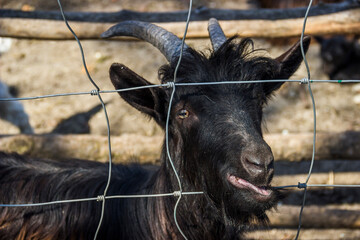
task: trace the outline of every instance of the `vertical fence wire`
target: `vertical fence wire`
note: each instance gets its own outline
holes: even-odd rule
[[[310,70],[306,56],[304,51],[303,42],[304,35],[309,12],[312,5],[313,0],[310,0],[304,18],[303,26],[300,39],[300,43],[301,51],[304,63],[306,67],[307,73],[307,80],[308,88],[312,103],[313,115],[313,140],[312,157],[309,169],[308,175],[305,182],[305,186],[303,196],[302,204],[300,210],[299,216],[297,234],[296,232],[295,240],[297,240],[299,236],[301,230],[302,216],[303,210],[305,206],[306,200],[307,188],[306,186],[311,176],[315,157],[316,137],[316,107],[314,97],[312,92],[310,80],[311,78]]]
[[[82,62],[86,73],[89,80],[96,89],[96,90],[92,92],[92,94],[96,94],[98,96],[99,100],[101,103],[105,116],[107,126],[108,148],[109,161],[108,166],[108,177],[106,185],[104,190],[103,195],[99,196],[98,200],[102,202],[100,219],[94,236],[94,240],[96,240],[98,234],[102,224],[104,216],[105,210],[105,197],[109,188],[111,180],[112,162],[111,140],[110,129],[110,124],[105,104],[99,92],[100,88],[98,86],[92,78],[88,70],[82,45],[78,38],[76,34],[72,29],[70,25],[69,25],[65,15],[60,0],[57,0],[62,17],[64,22],[69,30],[73,35],[75,39],[78,44],[81,54]]]
[[[61,4],[60,0],[57,0],[61,14],[66,25],[78,43],[84,68],[88,78],[92,84],[97,89],[87,92],[69,93],[29,97],[22,98],[0,99],[0,101],[29,100],[44,98],[88,94],[98,96],[103,108],[107,125],[109,155],[108,178],[103,194],[99,196],[90,198],[63,200],[50,202],[23,204],[0,204],[0,207],[14,207],[37,206],[41,206],[74,202],[93,201],[102,201],[100,220],[94,238],[96,239],[100,230],[104,218],[105,208],[105,199],[124,198],[155,197],[162,197],[169,196],[178,197],[174,208],[173,217],[178,230],[185,240],[187,238],[177,222],[177,208],[183,195],[203,194],[203,192],[184,192],[182,188],[181,180],[176,168],[171,157],[169,145],[169,123],[172,103],[176,88],[175,86],[190,86],[205,85],[228,84],[254,83],[273,82],[298,82],[304,84],[308,84],[308,88],[312,102],[314,123],[313,134],[313,144],[312,157],[307,177],[305,183],[299,183],[296,185],[278,186],[279,189],[296,187],[300,189],[304,189],[303,199],[299,215],[299,223],[295,240],[297,240],[299,236],[301,228],[301,221],[303,210],[305,206],[307,189],[309,187],[360,187],[360,185],[338,185],[316,184],[308,184],[311,176],[315,157],[316,129],[316,111],[315,102],[311,87],[311,83],[316,82],[344,83],[346,82],[359,84],[360,80],[311,80],[310,75],[310,71],[303,47],[303,40],[308,16],[313,0],[310,0],[308,7],[305,14],[300,40],[300,45],[301,51],[307,72],[307,78],[299,80],[288,80],[284,79],[268,80],[241,81],[223,82],[189,83],[176,83],[177,72],[182,60],[183,50],[191,14],[192,4],[192,0],[190,0],[188,14],[180,51],[180,55],[175,69],[173,82],[163,84],[124,89],[113,90],[109,91],[102,91],[91,77],[86,64],[84,52],[81,44],[77,36],[68,23]],[[106,108],[101,96],[102,93],[109,93],[142,89],[152,87],[167,87],[172,88],[166,122],[166,129],[165,134],[166,150],[167,156],[179,186],[179,190],[172,193],[166,193],[143,195],[128,195],[106,196],[111,180],[112,159],[111,148],[110,125]]]
[[[174,207],[174,210],[173,215],[176,226],[183,238],[187,240],[186,236],[180,227],[177,220],[177,209],[179,205],[180,201],[182,197],[182,186],[181,181],[173,162],[171,157],[169,145],[169,122],[171,114],[172,103],[176,88],[175,85],[177,77],[177,73],[183,56],[184,46],[190,20],[191,14],[192,4],[192,0],[190,0],[189,4],[188,15],[187,14],[186,24],[183,37],[181,42],[180,55],[175,69],[174,74],[173,82],[170,82],[169,85],[173,88],[170,99],[169,103],[167,116],[166,123],[166,137],[165,135],[166,141],[166,147],[167,155],[175,175],[179,185],[179,195]]]

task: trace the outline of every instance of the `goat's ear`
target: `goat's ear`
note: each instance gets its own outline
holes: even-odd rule
[[[165,93],[163,89],[159,88],[145,88],[141,89],[119,92],[119,94],[125,101],[138,110],[152,117],[159,125],[163,126],[165,123],[165,110],[164,112]],[[153,85],[152,84],[122,64],[114,63],[110,68],[110,78],[116,90],[143,86]]]
[[[290,49],[281,55],[277,58],[276,57],[276,61],[278,61],[280,65],[280,69],[279,78],[282,79],[288,79],[298,68],[303,60],[303,59],[300,46],[300,41],[297,42],[297,43],[293,45]],[[305,36],[303,40],[303,46],[305,55],[309,47],[311,39],[310,36]]]
[[[279,68],[278,73],[276,77],[278,79],[287,79],[293,75],[303,61],[302,53],[301,52],[300,41],[296,42],[291,48],[281,55],[275,59],[278,63],[279,64]],[[265,91],[268,95],[269,94],[275,90],[279,89],[284,82],[281,82],[277,83],[269,83],[265,84]],[[306,54],[310,44],[311,38],[310,36],[305,36],[303,39],[303,43],[304,53]]]

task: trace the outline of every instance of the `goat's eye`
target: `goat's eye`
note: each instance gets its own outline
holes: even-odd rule
[[[188,111],[184,109],[183,109],[178,112],[178,116],[180,119],[184,119],[188,117],[189,115],[189,111]]]

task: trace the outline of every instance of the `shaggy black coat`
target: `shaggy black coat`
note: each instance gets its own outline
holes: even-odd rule
[[[177,87],[172,108],[169,128],[170,142],[170,150],[175,166],[179,173],[184,191],[204,191],[204,195],[191,195],[183,196],[177,212],[177,219],[181,228],[189,239],[240,239],[241,235],[255,220],[266,221],[265,211],[275,205],[279,197],[278,192],[271,188],[270,184],[273,174],[272,156],[269,146],[263,141],[261,128],[262,108],[270,94],[280,87],[282,83],[249,84],[183,87]],[[41,159],[32,159],[18,155],[0,153],[0,203],[33,203],[69,199],[95,197],[103,193],[107,180],[108,164],[83,160],[71,159],[60,161]],[[211,53],[209,57],[190,49],[182,63],[178,75],[177,82],[192,82],[225,81],[288,78],[298,67],[301,61],[301,56],[298,44],[276,59],[258,56],[252,48],[251,39],[238,42],[234,39],[229,39],[218,51]],[[0,239],[92,239],[99,221],[102,203],[91,201],[88,202],[59,204],[41,207],[0,208]],[[173,219],[175,197],[116,199],[106,201],[105,215],[98,239],[182,239]],[[161,155],[161,167],[150,167],[114,165],[108,195],[169,193],[178,190],[178,185],[163,148]],[[171,89],[152,88],[148,89],[120,93],[121,97],[137,109],[153,118],[160,126],[164,127]],[[110,77],[116,89],[151,84],[121,64],[113,64],[110,70]],[[175,62],[160,68],[160,78],[163,83],[172,80]],[[240,187],[230,180],[233,175],[245,182],[249,187]],[[257,164],[247,162],[252,156],[260,160]],[[306,50],[310,42],[307,37],[304,42]],[[261,159],[268,159],[268,164],[264,165]]]

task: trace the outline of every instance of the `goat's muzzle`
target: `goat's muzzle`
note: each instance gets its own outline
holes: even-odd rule
[[[240,190],[244,190],[251,193],[252,196],[259,201],[266,201],[272,198],[272,190],[270,185],[274,172],[274,158],[269,146],[265,143],[263,144],[253,145],[244,149],[241,155],[240,160],[241,168],[243,173],[228,173],[226,177],[229,183],[234,187]]]

